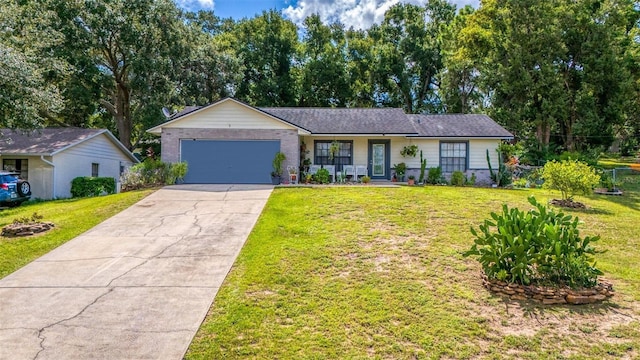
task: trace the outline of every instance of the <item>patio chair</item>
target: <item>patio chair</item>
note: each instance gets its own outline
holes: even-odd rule
[[[369,175],[368,174],[368,170],[366,165],[356,165],[355,168],[355,180],[358,182],[360,177]]]
[[[324,168],[329,171],[329,174],[331,178],[331,182],[335,182],[336,178],[336,176],[335,165],[324,165]]]
[[[352,165],[343,165],[342,174],[344,174],[345,178],[347,178],[352,177],[350,178],[354,181],[358,179],[357,178],[355,175],[355,167]]]
[[[320,168],[321,170],[321,165],[311,165],[310,164],[308,173],[312,175],[315,175]]]

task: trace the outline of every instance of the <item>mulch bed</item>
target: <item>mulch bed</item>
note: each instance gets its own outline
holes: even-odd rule
[[[8,237],[15,237],[30,236],[36,234],[45,232],[55,227],[54,223],[48,222],[33,222],[35,223],[22,224],[24,223],[12,224],[8,225],[2,228],[1,236]]]
[[[573,199],[562,200],[558,199],[554,199],[550,201],[550,204],[553,205],[567,208],[580,209],[586,209],[586,206],[582,203],[571,200]]]

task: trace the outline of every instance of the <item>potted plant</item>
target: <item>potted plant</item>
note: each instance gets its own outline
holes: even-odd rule
[[[413,144],[412,145],[404,146],[402,150],[401,151],[401,155],[404,157],[414,157],[417,155],[418,147],[417,145]]]
[[[297,182],[297,169],[293,167],[291,167],[288,169],[289,175],[290,183],[294,183]]]
[[[312,164],[311,159],[307,158],[305,158],[302,163],[302,169],[300,169],[304,172],[308,172],[311,164]]]
[[[340,148],[340,144],[338,141],[334,140],[330,145],[329,150],[329,159],[332,161],[339,152]]]
[[[413,175],[409,175],[408,178],[408,185],[413,186],[415,183],[415,176]]]
[[[277,152],[274,157],[272,164],[273,170],[271,173],[272,185],[276,185],[280,184],[281,180],[282,170],[282,165],[285,160],[286,160],[286,156],[281,152]]]
[[[406,172],[406,164],[403,162],[394,165],[395,176],[397,177],[397,181],[404,181],[404,176]]]

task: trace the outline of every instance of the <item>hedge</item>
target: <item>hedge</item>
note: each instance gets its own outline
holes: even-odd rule
[[[99,196],[105,194],[111,194],[115,193],[116,187],[115,179],[111,177],[78,177],[72,180],[71,193],[73,197],[82,197]]]

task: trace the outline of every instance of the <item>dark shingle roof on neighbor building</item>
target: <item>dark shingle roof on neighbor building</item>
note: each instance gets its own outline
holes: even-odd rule
[[[6,129],[0,129],[0,155],[54,156],[57,153],[71,147],[104,133],[112,142],[131,158],[135,160],[134,156],[106,129],[90,129],[71,127],[63,128],[46,128],[29,131],[25,131]]]
[[[416,134],[414,127],[406,120],[406,116],[402,109],[390,108],[258,108],[262,111],[307,130],[314,134],[398,134],[405,135]]]
[[[414,126],[418,133],[417,137],[432,137],[436,138],[449,137],[461,137],[459,138],[472,137],[503,138],[511,138],[514,136],[488,116],[483,114],[444,114],[436,115],[412,114],[407,116]]]

